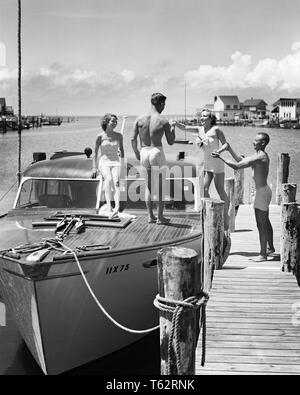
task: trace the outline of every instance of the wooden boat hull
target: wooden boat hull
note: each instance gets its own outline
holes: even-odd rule
[[[119,328],[106,317],[93,300],[73,259],[69,259],[51,267],[51,271],[36,279],[25,275],[18,262],[11,259],[0,258],[0,283],[6,300],[22,335],[29,349],[45,374],[58,374],[89,362],[120,349],[138,340],[146,334],[131,333]],[[137,330],[144,330],[158,325],[158,312],[152,304],[158,288],[156,264],[151,265],[162,245],[148,249],[137,249],[127,254],[117,254],[101,258],[82,259],[81,264],[88,281],[96,296],[112,318],[125,327]],[[195,235],[175,244],[194,249],[200,254],[200,239]]]

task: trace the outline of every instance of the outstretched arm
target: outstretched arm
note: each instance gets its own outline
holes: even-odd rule
[[[234,151],[229,143],[228,144],[228,151],[237,162],[239,162],[245,157],[241,155],[239,155]]]
[[[171,126],[169,122],[167,122],[164,128],[167,141],[169,145],[173,145],[175,141],[175,125],[173,125]]]
[[[222,130],[218,128],[217,127],[216,132],[217,136],[222,145],[216,152],[220,154],[221,153],[227,150],[228,150],[229,144],[226,140],[225,136]]]
[[[260,155],[255,154],[255,155],[244,158],[243,158],[238,162],[233,162],[233,161],[226,158],[225,158],[218,153],[216,152],[215,152],[211,154],[214,158],[218,158],[220,159],[226,164],[233,169],[236,170],[253,166],[256,162],[262,159]]]
[[[190,131],[199,130],[199,127],[197,126],[190,126],[190,125],[188,126],[184,124],[177,121],[176,120],[175,125],[181,130],[186,131]]]

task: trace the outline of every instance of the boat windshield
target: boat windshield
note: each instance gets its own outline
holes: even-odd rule
[[[29,178],[22,183],[15,208],[38,207],[74,209],[80,208],[93,209],[96,207],[99,180],[89,179],[85,180],[63,179]],[[194,205],[194,186],[191,180],[176,179],[178,180],[167,180],[163,187],[163,194],[165,203],[171,208],[178,209],[183,209],[188,205]],[[145,187],[143,179],[133,180],[121,180],[120,191],[120,203],[121,209],[127,208],[134,209],[145,208],[145,202],[144,198],[145,192]],[[103,187],[99,206],[105,203],[104,187]],[[152,194],[154,202],[157,201],[158,193],[154,190]]]

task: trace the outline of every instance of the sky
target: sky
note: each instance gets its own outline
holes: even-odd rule
[[[167,97],[165,114],[194,114],[196,109],[213,102],[215,95],[237,95],[241,101],[254,97],[264,99],[270,106],[280,97],[300,97],[300,0],[90,0],[22,0],[22,112],[30,114],[102,115],[107,112],[131,115],[147,112],[150,108],[150,97],[153,92],[163,92]],[[0,0],[0,96],[17,111],[17,0]]]

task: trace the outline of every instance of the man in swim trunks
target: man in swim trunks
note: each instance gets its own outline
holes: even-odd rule
[[[269,157],[265,150],[265,148],[269,142],[269,134],[262,132],[258,132],[253,143],[255,151],[256,151],[254,155],[243,158],[235,153],[229,145],[228,150],[237,162],[234,162],[223,157],[218,153],[212,153],[212,157],[218,157],[229,166],[234,169],[239,169],[248,167],[252,167],[253,171],[253,177],[255,182],[256,192],[254,204],[255,214],[257,226],[259,232],[260,246],[260,255],[254,259],[257,262],[261,262],[267,260],[267,255],[275,252],[273,241],[273,230],[269,218],[269,205],[271,201],[272,192],[267,183],[267,179],[269,170]]]
[[[166,164],[162,144],[162,138],[164,134],[169,145],[173,145],[175,140],[175,130],[174,126],[171,126],[167,119],[161,115],[161,114],[165,107],[166,96],[160,93],[154,93],[151,97],[151,104],[152,106],[150,114],[141,115],[136,119],[131,140],[132,147],[137,158],[140,162],[145,180],[146,187],[145,196],[145,200],[149,218],[149,223],[165,224],[170,221],[162,215],[164,207],[162,193],[161,194],[163,181],[161,175],[158,179],[159,196],[158,197],[158,212],[157,219],[153,213],[153,203],[151,199],[151,180],[154,179],[153,174],[153,170],[158,170]],[[139,136],[141,149],[139,152],[137,138]]]

